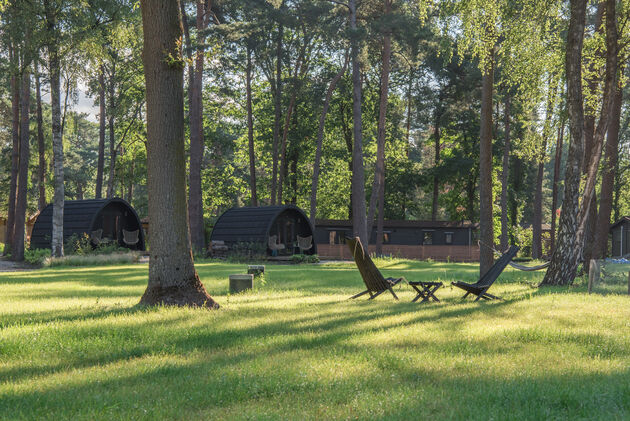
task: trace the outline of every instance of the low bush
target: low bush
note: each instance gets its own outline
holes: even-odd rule
[[[311,255],[299,254],[295,254],[291,256],[291,262],[295,264],[304,263],[318,263],[320,260],[317,254]]]
[[[136,263],[142,253],[135,251],[127,251],[125,252],[118,252],[106,254],[73,255],[69,255],[59,258],[48,257],[43,264],[48,267],[67,266],[86,266],[109,265],[132,263]]]
[[[47,258],[51,256],[51,249],[32,249],[34,250],[26,249],[24,255],[24,261],[29,264],[35,266],[42,266]]]

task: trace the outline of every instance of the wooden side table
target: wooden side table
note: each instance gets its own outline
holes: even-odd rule
[[[435,296],[435,293],[439,288],[443,286],[443,282],[431,282],[417,281],[407,282],[417,293],[416,297],[411,301],[415,303],[418,299],[422,298],[421,303],[426,302],[432,299],[437,302],[441,301]]]

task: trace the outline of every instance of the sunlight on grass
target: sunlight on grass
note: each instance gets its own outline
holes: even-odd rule
[[[23,419],[341,419],[350,418],[391,419],[443,418],[472,419],[624,419],[630,417],[630,297],[619,295],[586,295],[584,287],[537,289],[543,273],[524,273],[508,268],[491,290],[507,300],[487,303],[460,302],[461,291],[447,285],[436,293],[443,302],[427,304],[410,303],[415,294],[405,284],[396,289],[400,303],[384,294],[375,301],[346,299],[364,287],[354,264],[334,263],[319,265],[267,265],[264,285],[257,284],[254,291],[233,295],[228,294],[228,274],[245,272],[247,266],[204,261],[196,265],[206,287],[223,308],[217,311],[176,308],[141,308],[136,306],[147,282],[147,265],[125,265],[83,268],[58,268],[0,274],[0,418]],[[404,276],[409,280],[473,281],[478,275],[478,265],[376,260],[385,276]]]

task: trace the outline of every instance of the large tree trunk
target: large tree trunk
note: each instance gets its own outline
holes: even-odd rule
[[[377,126],[377,153],[375,167],[375,172],[368,210],[367,223],[367,228],[368,236],[371,234],[375,215],[377,202],[384,199],[385,158],[386,117],[387,113],[388,98],[389,78],[391,66],[391,30],[388,26],[383,32],[383,39],[380,84],[379,111],[379,116]],[[384,6],[383,15],[387,16],[391,13],[392,0],[384,0]],[[380,248],[382,248],[382,240],[380,243],[381,247],[379,247],[379,233],[377,228],[376,253],[381,254]],[[380,197],[382,192],[383,198]]]
[[[45,187],[46,179],[46,169],[45,146],[45,142],[43,128],[43,118],[41,98],[40,76],[37,59],[35,62],[36,99],[36,109],[37,131],[38,153],[39,162],[38,173],[38,190],[39,194],[38,199],[38,208],[40,211],[47,205],[46,196],[46,191]]]
[[[540,285],[566,285],[572,282],[576,274],[578,262],[578,250],[576,246],[579,205],[580,182],[583,159],[584,137],[584,118],[581,63],[585,23],[586,5],[586,0],[570,0],[570,18],[567,36],[566,52],[567,106],[569,118],[570,140],[565,175],[565,187],[562,210],[559,222],[560,226],[557,243],[552,255],[551,263]]]
[[[492,105],[494,74],[494,52],[491,51],[490,61],[483,73],[482,88],[481,118],[480,127],[480,155],[479,180],[480,202],[480,275],[485,274],[493,264],[493,248],[494,241],[493,218],[492,177]]]
[[[431,220],[436,222],[439,205],[438,201],[439,199],[439,180],[437,170],[440,161],[441,143],[441,127],[440,129],[441,114],[440,110],[441,106],[441,99],[436,107],[434,119],[434,131],[433,135],[434,145],[434,165],[433,184],[432,207]]]
[[[593,250],[593,259],[603,259],[607,254],[608,237],[609,233],[611,212],[613,203],[613,195],[615,172],[616,165],[617,167],[620,124],[621,111],[623,96],[623,87],[617,86],[611,115],[611,119],[608,131],[606,144],[600,195],[600,205],[597,217]]]
[[[112,63],[111,76],[110,74],[109,97],[109,105],[110,113],[108,122],[109,128],[109,174],[106,194],[107,198],[112,198],[114,195],[114,186],[115,170],[117,154],[115,140],[115,119],[114,117],[116,104],[115,103],[115,63]]]
[[[202,98],[203,84],[204,50],[203,44],[205,41],[204,32],[209,23],[210,11],[210,4],[203,0],[197,0],[197,15],[196,19],[197,35],[197,43],[195,57],[195,67],[192,92],[193,96],[191,103],[192,107],[190,111],[190,151],[189,196],[189,214],[192,248],[199,252],[205,250],[205,232],[203,216],[201,174],[204,151],[203,120],[203,105]]]
[[[504,145],[502,163],[502,169],[501,180],[502,186],[500,202],[501,210],[501,225],[500,248],[503,253],[509,248],[508,227],[508,197],[509,175],[509,164],[511,140],[510,125],[511,121],[511,101],[510,92],[506,93],[504,112]]]
[[[282,100],[282,62],[283,44],[284,28],[281,22],[279,24],[276,45],[276,79],[274,93],[274,120],[273,135],[272,158],[271,203],[271,205],[275,205],[277,202],[278,166],[278,148],[280,141],[281,112]]]
[[[551,224],[551,234],[550,251],[552,254],[555,248],[556,228],[558,201],[558,189],[560,181],[560,167],[562,159],[563,142],[565,122],[564,116],[562,118],[558,130],[554,163],[554,170],[552,191]]]
[[[346,72],[350,56],[348,52],[346,53],[343,67],[333,78],[328,88],[320,116],[316,145],[315,159],[314,163],[312,187],[311,189],[310,210],[309,218],[312,226],[315,226],[317,199],[317,191],[319,178],[321,158],[326,116],[328,111],[333,92],[337,84]]]
[[[95,192],[95,198],[100,199],[102,196],[102,191],[104,171],[104,159],[105,141],[106,119],[106,108],[105,89],[104,68],[101,64],[99,74],[99,138],[98,151],[97,172]]]
[[[208,294],[200,281],[193,263],[187,215],[185,149],[184,144],[183,67],[181,46],[182,28],[178,1],[166,2],[159,0],[142,0],[141,4],[144,38],[143,61],[145,70],[147,121],[147,176],[149,218],[152,223],[148,286],[139,303],[146,305],[187,305],[214,308],[219,307]],[[173,63],[172,58],[181,58]]]
[[[19,134],[20,126],[20,86],[18,77],[19,75],[17,69],[19,65],[16,51],[11,51],[13,72],[11,76],[12,112],[12,143],[11,166],[11,175],[9,189],[9,197],[6,233],[4,254],[10,253],[13,242],[13,236],[15,224],[15,209],[19,168],[19,148],[20,138]]]
[[[12,250],[14,260],[19,261],[24,261],[25,237],[25,226],[26,216],[28,175],[30,154],[29,130],[30,92],[30,76],[29,69],[25,68],[22,74],[20,102],[21,102],[20,117],[21,118],[20,129],[19,169],[15,211],[15,220]],[[27,41],[29,37],[29,33],[27,32]]]
[[[53,149],[54,183],[53,211],[52,226],[52,239],[51,243],[52,253],[53,257],[62,257],[64,253],[63,234],[64,204],[65,191],[64,186],[64,168],[63,157],[64,159],[62,136],[60,93],[60,65],[58,40],[59,38],[55,12],[49,0],[44,0],[47,30],[49,39],[48,47],[51,95],[52,127]]]
[[[256,183],[256,167],[253,128],[252,92],[251,90],[252,68],[252,58],[251,60],[252,50],[248,44],[247,49],[246,80],[247,122],[248,130],[248,144],[249,160],[250,180],[251,202],[252,206],[258,206],[257,190]]]
[[[362,98],[362,90],[359,57],[359,42],[356,38],[357,24],[357,19],[356,0],[349,0],[350,18],[350,27],[353,34],[351,42],[352,68],[353,98],[353,130],[354,138],[352,158],[352,163],[353,167],[351,188],[352,194],[352,211],[353,233],[355,237],[359,237],[363,245],[367,248],[369,239],[367,229],[366,212],[364,171],[362,145],[362,118],[361,114]]]

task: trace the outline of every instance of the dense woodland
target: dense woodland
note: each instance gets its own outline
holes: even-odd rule
[[[553,252],[543,246],[542,224],[551,224],[551,247],[558,250],[545,283],[567,283],[553,278],[553,273],[574,273],[581,257],[604,255],[609,223],[630,212],[630,90],[626,82],[630,74],[630,1],[499,1],[457,0],[430,2],[422,0],[199,0],[179,4],[183,27],[177,52],[163,58],[184,69],[188,218],[193,249],[203,250],[212,221],[229,207],[292,203],[306,210],[311,218],[352,219],[356,234],[365,240],[370,226],[382,227],[382,219],[470,220],[479,223],[483,266],[493,259],[485,244],[504,249],[512,242],[537,259]],[[8,216],[8,228],[20,233],[26,218],[54,200],[120,197],[132,203],[142,218],[148,214],[147,163],[147,119],[141,9],[133,0],[11,0],[4,3],[0,25],[0,215]],[[93,100],[98,116],[78,113],[77,101],[84,94]],[[19,260],[24,246],[16,235],[5,247]],[[59,239],[53,235],[52,253],[63,254]],[[562,258],[563,245],[573,250]]]

